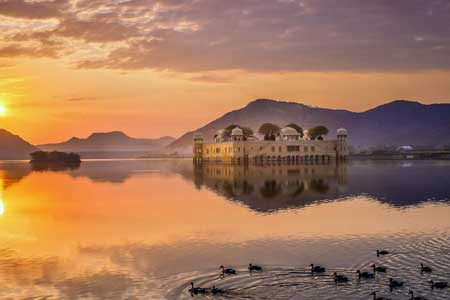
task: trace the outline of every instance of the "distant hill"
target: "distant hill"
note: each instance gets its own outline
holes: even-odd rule
[[[0,159],[28,159],[30,158],[29,154],[40,149],[32,145],[20,137],[9,132],[3,129],[0,129]]]
[[[172,137],[163,137],[155,139],[135,138],[130,137],[119,131],[112,131],[114,132],[98,133],[93,133],[86,139],[74,137],[65,142],[53,144],[48,144],[38,145],[39,148],[45,151],[83,152],[154,152],[163,149],[175,139]]]
[[[402,100],[397,100],[360,113],[346,110],[338,110],[313,107],[298,103],[278,101],[265,99],[259,99],[251,102],[246,106],[240,109],[232,111],[198,129],[188,132],[167,146],[173,151],[190,151],[193,132],[198,131],[203,133],[206,140],[210,141],[216,131],[231,124],[237,124],[250,127],[256,132],[260,125],[265,122],[271,122],[283,126],[289,123],[294,122],[306,129],[319,125],[325,125],[331,130],[327,138],[333,138],[337,129],[344,126],[349,132],[349,140],[352,145],[358,147],[365,147],[387,145],[437,146],[450,144],[450,104],[437,104],[425,105],[418,102]]]

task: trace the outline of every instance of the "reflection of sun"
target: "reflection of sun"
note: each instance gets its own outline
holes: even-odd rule
[[[0,176],[0,215],[1,217],[4,213],[4,205],[2,197],[3,188],[4,184],[3,186],[3,180]]]
[[[4,205],[2,200],[0,197],[0,215],[1,217],[4,213]]]

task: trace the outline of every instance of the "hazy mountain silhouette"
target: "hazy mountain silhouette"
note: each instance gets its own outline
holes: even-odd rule
[[[0,159],[26,159],[30,158],[29,154],[35,151],[40,150],[17,135],[15,135],[3,129],[0,129]]]
[[[133,138],[128,136],[122,132],[118,131],[112,131],[114,132],[98,133],[93,133],[86,139],[74,137],[65,142],[60,143],[39,145],[38,147],[45,151],[56,151],[54,150],[70,152],[109,152],[132,151],[144,151],[151,152],[163,148],[173,141],[174,137],[163,137],[155,139],[137,138]]]
[[[216,131],[231,124],[236,124],[251,127],[255,132],[263,122],[271,122],[283,126],[289,123],[294,122],[306,129],[319,125],[326,125],[330,130],[329,138],[334,138],[335,131],[342,126],[349,130],[349,140],[353,145],[362,147],[386,145],[401,145],[434,146],[450,144],[450,104],[437,104],[425,105],[414,101],[398,100],[379,106],[364,112],[353,112],[346,110],[337,110],[313,107],[298,103],[278,101],[265,99],[259,99],[251,102],[246,106],[240,109],[232,111],[196,130],[187,133],[169,145],[169,149],[187,150],[191,145],[193,132],[198,131],[204,134],[206,140],[210,140]]]

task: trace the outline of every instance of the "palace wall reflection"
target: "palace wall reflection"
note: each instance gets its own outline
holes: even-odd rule
[[[194,167],[194,181],[197,188],[205,187],[231,200],[240,202],[259,212],[271,212],[282,209],[298,208],[316,202],[340,199],[361,195],[370,197],[380,202],[399,207],[414,206],[429,201],[449,202],[450,196],[447,188],[450,184],[450,177],[448,173],[450,169],[450,161],[418,161],[414,162],[396,161],[352,161],[347,163],[337,164],[287,164],[247,165],[205,164]]]
[[[234,164],[211,164],[194,165],[195,183],[198,188],[204,186],[231,200],[240,202],[259,212],[272,212],[282,209],[301,207],[323,200],[339,198],[345,189],[347,174],[347,164],[313,164],[309,165],[297,164],[242,165]]]

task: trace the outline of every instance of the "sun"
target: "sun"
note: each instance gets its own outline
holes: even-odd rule
[[[2,116],[6,114],[6,107],[4,105],[0,103],[0,116]]]

